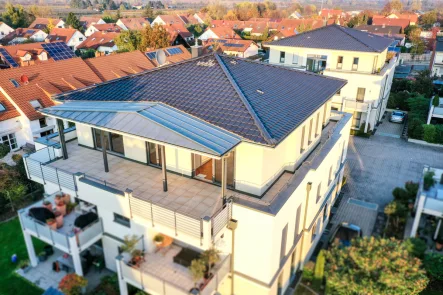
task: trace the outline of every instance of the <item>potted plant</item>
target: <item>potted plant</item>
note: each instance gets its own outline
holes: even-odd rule
[[[47,252],[43,251],[39,253],[38,256],[39,261],[42,262],[46,261],[47,257],[46,253]]]
[[[62,196],[62,198],[65,204],[71,203],[71,198],[70,194],[65,194],[65,192]]]
[[[160,247],[164,241],[164,236],[161,234],[157,234],[156,236],[155,234],[154,241],[155,245],[158,247]]]
[[[85,292],[85,287],[87,286],[88,282],[85,278],[74,273],[70,273],[70,274],[65,275],[60,282],[58,288],[66,295],[75,295],[84,294]]]
[[[137,266],[138,268],[143,260],[143,252],[140,250],[138,249],[136,249],[132,251],[131,256],[132,254],[131,264]]]
[[[66,204],[63,203],[65,202],[61,202],[56,205],[56,210],[59,211],[64,217],[66,214]]]
[[[201,257],[203,261],[204,261],[206,265],[208,270],[205,274],[205,279],[210,279],[212,275],[211,273],[211,269],[214,265],[220,261],[220,251],[214,247],[212,247],[202,253]]]
[[[435,243],[435,247],[437,251],[442,251],[443,247],[443,238],[439,238],[441,237],[437,238],[436,242]]]
[[[78,204],[69,202],[67,203],[66,204],[66,214],[70,214],[77,205]]]
[[[199,289],[197,286],[199,281],[203,278],[206,267],[205,261],[201,259],[196,259],[192,260],[191,265],[189,268],[192,278],[194,282],[194,288],[190,290],[191,295],[192,294],[199,294]]]
[[[46,224],[50,226],[52,228],[50,229],[56,230],[57,228],[57,224],[55,219],[54,218],[50,218],[46,220]]]
[[[426,191],[428,191],[435,183],[434,177],[435,173],[432,171],[427,171],[424,176],[423,186]]]
[[[59,194],[58,193],[55,197],[55,201],[54,199],[56,205],[60,205],[60,204],[64,203],[63,198],[63,196]]]
[[[63,225],[63,216],[61,212],[57,211],[53,214],[55,214],[55,218],[57,226],[57,228],[61,228]]]
[[[48,210],[52,211],[52,203],[48,200],[44,200],[43,202],[43,206],[47,208]]]
[[[120,249],[123,253],[122,254],[124,257],[126,262],[130,261],[132,252],[134,251],[139,239],[136,235],[132,235],[132,236],[127,235],[124,237],[124,241],[123,244],[120,248]]]
[[[29,261],[30,260],[21,260],[19,264],[19,268],[24,272],[22,273],[27,273],[31,268]]]

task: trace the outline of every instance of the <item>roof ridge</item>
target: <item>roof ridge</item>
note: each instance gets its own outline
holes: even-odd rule
[[[232,76],[229,70],[226,66],[223,61],[218,54],[214,54],[215,57],[221,68],[227,77],[229,81],[236,91],[248,111],[252,117],[257,127],[259,128],[260,132],[266,141],[270,144],[274,144],[276,143],[275,139],[273,139],[266,128],[245,96],[241,89],[238,85],[235,80]]]

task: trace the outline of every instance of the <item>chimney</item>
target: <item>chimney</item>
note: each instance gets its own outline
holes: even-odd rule
[[[202,55],[202,46],[198,45],[198,40],[199,39],[195,38],[195,45],[193,46],[191,46],[191,52],[192,58],[198,57]]]

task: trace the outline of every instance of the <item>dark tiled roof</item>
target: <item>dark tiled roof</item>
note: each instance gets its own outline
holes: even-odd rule
[[[392,40],[387,38],[358,30],[337,25],[330,25],[324,27],[293,36],[268,43],[270,45],[282,46],[299,47],[325,49],[370,52],[383,52],[392,42]]]
[[[54,97],[55,99],[69,101],[77,100],[112,101],[156,101],[164,103],[238,135],[248,140],[263,144],[276,145],[347,83],[343,80],[285,68],[216,54],[211,54],[172,65],[159,68],[94,86],[80,91],[75,91]]]

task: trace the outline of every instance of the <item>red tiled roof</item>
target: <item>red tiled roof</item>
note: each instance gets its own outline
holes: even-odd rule
[[[182,24],[174,23],[176,24],[170,24],[164,25],[165,29],[168,31],[171,36],[172,43],[175,39],[177,34],[178,34],[184,38],[191,37],[192,37],[192,33],[189,32],[186,27]]]
[[[223,39],[210,39],[207,43],[213,44],[213,45],[217,44],[221,49],[224,54],[225,51],[238,52],[243,52],[247,50],[252,44],[256,44],[251,40],[247,40],[231,39],[224,39],[227,42],[219,42],[223,40]],[[243,45],[240,47],[234,46],[230,46],[230,44]]]
[[[186,14],[188,15],[178,15],[181,19],[186,25],[192,25],[199,24],[198,20],[192,15],[190,14]]]
[[[189,59],[192,57],[191,53],[182,45],[176,45],[178,46],[173,46],[161,49],[165,52],[166,58],[166,62],[169,63],[175,63]],[[172,48],[180,48],[182,52],[183,53],[171,55],[167,52],[167,49],[171,49]],[[149,62],[151,62],[153,66],[157,67],[160,64],[158,64],[156,59],[150,60],[148,57]],[[145,53],[153,52],[155,51],[148,51]]]
[[[142,17],[137,17],[139,18],[124,18],[118,19],[130,30],[142,30],[145,26],[150,25],[150,22],[146,19]]]
[[[60,22],[60,19],[42,18],[36,18],[31,24],[28,28],[33,29],[37,29],[44,30],[51,21],[53,25],[59,24],[57,23]]]
[[[342,10],[334,9],[322,9],[320,13],[321,16],[327,18],[329,18],[333,16],[341,16],[342,12]]]
[[[47,38],[50,42],[59,41],[68,42],[77,31],[76,29],[64,28],[53,28]]]
[[[224,38],[228,39],[241,38],[235,33],[234,29],[233,31],[230,27],[219,26],[221,27],[211,27],[207,28],[207,30],[211,30],[214,34],[218,36],[218,38]]]
[[[372,24],[375,25],[397,26],[401,26],[404,30],[410,24],[410,20],[406,19],[385,18],[373,18]]]
[[[20,55],[25,53],[23,52],[28,52],[33,55],[32,59],[36,64],[40,63],[44,63],[49,61],[53,62],[53,59],[48,56],[48,60],[44,61],[39,60],[37,57],[38,53],[39,54],[46,51],[42,48],[41,44],[45,44],[43,43],[22,43],[24,44],[11,45],[1,47],[3,48],[9,53],[18,64],[20,64]]]
[[[278,25],[277,29],[283,37],[288,37],[296,34],[296,30],[301,26],[307,26],[313,28],[311,29],[316,29],[321,27],[323,26],[323,22],[322,20],[310,19],[283,19]]]
[[[30,120],[36,120],[43,116],[33,108],[29,102],[33,100],[38,100],[43,107],[53,106],[54,102],[50,97],[51,95],[64,92],[91,85],[96,83],[100,83],[101,79],[90,69],[82,59],[77,58],[48,63],[42,63],[38,65],[0,70],[0,90],[7,98],[13,100],[10,102],[23,113]],[[22,74],[28,77],[28,84],[21,82]],[[12,78],[19,83],[19,87],[15,87],[11,80]]]
[[[114,32],[120,32],[121,30],[121,28],[115,24],[113,23],[108,23],[106,24],[96,24],[92,25],[93,27],[99,31]]]
[[[93,58],[83,60],[102,81],[107,81],[132,74],[138,73],[146,70],[154,68],[154,65],[148,60],[144,54],[139,51],[130,52],[115,54]]]
[[[13,31],[1,39],[2,44],[6,44],[10,42],[14,39],[19,37],[20,38],[29,38],[37,32],[41,31],[39,29],[19,28],[18,28]]]
[[[101,46],[111,47],[115,46],[114,39],[120,35],[120,33],[114,32],[102,32],[98,31],[100,32],[95,32],[84,40],[81,44],[76,47],[79,49],[96,49]]]
[[[177,15],[161,15],[157,16],[159,17],[167,24],[184,24],[183,20]]]
[[[0,95],[0,104],[7,110],[3,111],[0,111],[0,121],[4,121],[10,119],[21,116],[20,115],[20,114],[17,110],[1,92]]]
[[[83,16],[81,17],[80,18],[80,23],[86,28],[90,26],[92,24],[94,24],[101,20],[101,18],[99,17],[91,17]]]

